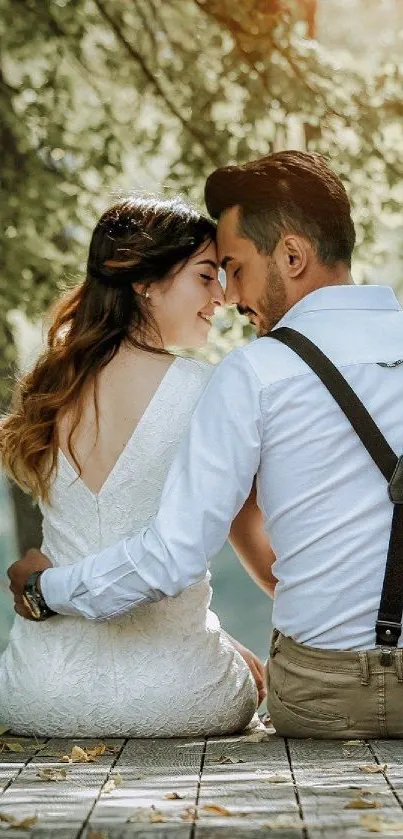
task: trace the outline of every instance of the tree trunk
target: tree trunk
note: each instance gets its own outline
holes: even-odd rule
[[[38,506],[33,505],[31,497],[22,491],[16,484],[11,483],[11,492],[14,508],[17,540],[20,557],[30,548],[35,547],[40,548],[42,539],[42,517]]]
[[[25,494],[12,482],[10,486],[14,509],[18,549],[22,555],[30,547],[40,547],[41,541],[41,526],[42,518],[38,507],[33,505],[30,496]],[[3,313],[3,317],[0,320],[0,412],[7,410],[9,404],[11,387],[17,365],[17,356],[13,333]]]

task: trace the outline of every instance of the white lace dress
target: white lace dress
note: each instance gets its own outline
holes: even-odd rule
[[[216,615],[210,611],[211,589],[208,578],[183,592],[180,596],[137,608],[123,617],[107,622],[95,622],[80,618],[59,616],[38,625],[16,617],[8,646],[0,659],[0,721],[10,726],[15,733],[65,737],[104,737],[108,736],[157,737],[222,734],[243,729],[250,721],[257,706],[257,691],[248,667],[223,633]],[[57,476],[52,489],[52,505],[43,507],[43,550],[57,566],[72,563],[113,543],[128,534],[140,531],[156,512],[166,474],[211,370],[209,365],[188,359],[175,359],[137,427],[99,493],[93,494],[75,473],[67,459],[60,452]]]

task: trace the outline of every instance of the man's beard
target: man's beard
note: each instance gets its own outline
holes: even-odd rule
[[[266,292],[258,302],[258,309],[261,313],[260,323],[258,329],[258,337],[262,337],[268,333],[278,323],[288,310],[285,286],[280,272],[274,260],[270,260],[267,273],[266,282]]]

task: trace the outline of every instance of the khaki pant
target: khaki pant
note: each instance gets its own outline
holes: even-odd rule
[[[403,738],[403,649],[395,650],[381,661],[381,651],[377,649],[356,652],[323,650],[299,644],[274,629],[267,669],[268,691],[267,705],[272,722],[278,735],[300,738],[311,737],[318,739],[385,738]]]

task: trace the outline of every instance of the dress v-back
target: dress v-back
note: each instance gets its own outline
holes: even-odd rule
[[[241,730],[250,722],[257,706],[257,691],[248,667],[222,630],[217,616],[209,610],[211,589],[209,577],[184,591],[181,595],[138,608],[120,618],[105,622],[58,616],[37,625],[16,616],[9,643],[0,660],[0,719],[17,733],[65,737],[147,736],[154,737],[219,734]],[[44,519],[42,551],[57,565],[71,564],[141,530],[156,513],[165,477],[211,371],[210,365],[190,359],[177,358],[169,368],[126,446],[97,494],[88,489],[63,453],[59,451],[58,467],[51,491],[51,504],[41,506]]]

